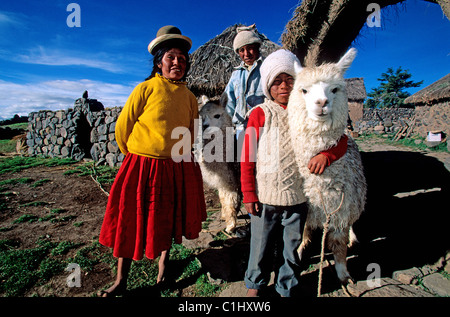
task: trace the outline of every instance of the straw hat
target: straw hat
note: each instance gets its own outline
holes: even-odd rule
[[[171,25],[167,25],[160,28],[156,34],[156,38],[149,43],[148,47],[148,51],[153,55],[155,54],[157,48],[158,48],[164,43],[175,42],[183,48],[186,48],[188,52],[192,45],[191,39],[187,37],[182,35],[180,29],[176,27]]]

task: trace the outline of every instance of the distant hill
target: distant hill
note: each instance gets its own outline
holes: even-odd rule
[[[0,122],[0,126],[11,125],[11,124],[22,123],[28,122],[28,116],[20,116],[16,114],[13,118],[1,121]]]

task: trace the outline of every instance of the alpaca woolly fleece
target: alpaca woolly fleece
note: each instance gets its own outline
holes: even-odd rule
[[[300,247],[298,251],[300,259],[303,251],[311,238],[311,232],[316,228],[323,228],[327,220],[325,215],[337,211],[329,220],[329,229],[327,239],[328,247],[334,254],[336,271],[341,283],[345,284],[352,279],[347,269],[346,255],[348,242],[354,242],[355,236],[352,232],[352,226],[362,213],[365,203],[367,188],[361,157],[356,143],[352,138],[348,137],[348,146],[346,154],[326,168],[322,174],[312,174],[308,168],[308,163],[313,156],[322,151],[335,145],[343,134],[345,130],[348,113],[348,102],[343,75],[349,67],[356,55],[356,50],[351,49],[335,64],[325,64],[314,67],[305,67],[297,75],[287,108],[288,112],[288,122],[296,161],[300,174],[303,178],[303,191],[308,200],[308,214]],[[322,93],[327,97],[327,107],[329,111],[326,121],[308,114],[321,104],[315,101],[323,97],[318,89],[322,89]]]
[[[237,221],[237,213],[239,212],[241,197],[240,199],[239,178],[239,162],[227,159],[227,153],[231,152],[229,146],[227,139],[227,129],[232,127],[232,122],[230,117],[223,106],[216,102],[210,101],[206,96],[202,96],[202,102],[199,114],[202,119],[202,136],[195,149],[197,160],[201,168],[203,180],[209,187],[217,190],[219,196],[221,208],[221,217],[225,222],[226,226],[225,231],[229,233],[236,229]],[[234,139],[234,135],[230,136]]]
[[[270,94],[270,87],[274,81],[276,77],[282,73],[289,74],[295,78],[296,74],[296,69],[295,65],[300,65],[300,62],[296,56],[291,52],[287,50],[282,49],[272,53],[266,58],[261,66],[260,70],[261,78],[261,84],[264,94],[268,99],[273,100],[272,96]]]

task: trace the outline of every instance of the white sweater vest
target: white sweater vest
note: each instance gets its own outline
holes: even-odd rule
[[[265,122],[264,127],[260,134],[257,153],[256,171],[257,194],[261,203],[280,206],[290,206],[303,203],[307,200],[303,193],[302,184],[302,180],[296,164],[289,131],[287,111],[273,101],[266,99],[264,103],[260,105],[265,115]]]

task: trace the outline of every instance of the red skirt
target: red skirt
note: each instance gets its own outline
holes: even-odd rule
[[[118,257],[131,258],[135,260],[142,260],[144,251],[147,258],[153,259],[159,256],[162,251],[170,249],[173,239],[176,244],[182,243],[182,236],[191,239],[197,239],[202,228],[202,221],[206,220],[206,208],[203,190],[203,184],[200,167],[197,162],[175,162],[171,159],[155,159],[128,153],[118,173],[112,186],[100,234],[99,242],[103,245],[113,248],[113,256]]]

